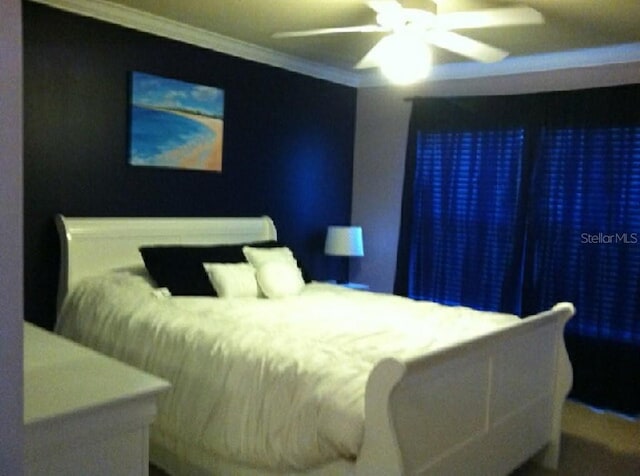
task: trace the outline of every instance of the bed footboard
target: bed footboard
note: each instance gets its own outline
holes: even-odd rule
[[[522,320],[515,325],[469,341],[462,345],[437,351],[406,361],[387,359],[379,363],[372,373],[367,384],[365,406],[365,436],[356,467],[357,475],[429,475],[484,474],[492,476],[509,473],[537,453],[541,464],[552,469],[558,465],[562,407],[572,383],[572,371],[564,343],[563,333],[565,324],[574,313],[573,305],[563,302],[550,310]]]

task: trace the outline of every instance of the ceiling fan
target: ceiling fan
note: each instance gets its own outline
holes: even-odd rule
[[[403,4],[396,0],[373,0],[366,3],[376,14],[376,24],[283,32],[273,34],[277,38],[301,37],[345,33],[387,33],[354,67],[358,69],[376,67],[380,67],[392,80],[406,69],[411,70],[409,80],[395,79],[396,83],[408,83],[426,77],[431,66],[431,53],[429,45],[448,50],[476,61],[488,63],[502,60],[509,54],[507,51],[473,39],[453,31],[461,29],[470,29],[544,23],[544,17],[536,10],[527,6],[492,8],[472,11],[457,11],[449,13],[437,13],[437,6],[446,0],[408,0],[404,0]]]

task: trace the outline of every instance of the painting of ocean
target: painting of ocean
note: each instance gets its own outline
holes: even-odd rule
[[[224,113],[224,91],[213,87],[198,85],[139,72],[131,72],[129,160],[131,165],[188,169],[220,172],[222,168],[222,152]]]

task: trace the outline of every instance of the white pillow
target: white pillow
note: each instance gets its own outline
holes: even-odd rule
[[[245,246],[242,251],[246,258],[256,269],[256,278],[260,289],[265,296],[269,298],[273,298],[282,297],[299,294],[305,284],[301,271],[295,258],[291,250],[286,247],[264,248],[260,248]]]
[[[297,267],[297,262],[293,254],[289,248],[285,247],[264,248],[260,248],[245,246],[242,249],[244,255],[248,262],[252,264],[257,269],[267,262],[280,261],[291,263]]]
[[[259,297],[259,292],[258,285],[256,279],[255,269],[250,263],[202,263],[211,283],[219,297],[223,298],[238,297]]]
[[[269,298],[280,298],[299,294],[305,286],[301,271],[297,266],[286,260],[275,260],[263,263],[256,271],[256,278],[260,289],[265,296]]]

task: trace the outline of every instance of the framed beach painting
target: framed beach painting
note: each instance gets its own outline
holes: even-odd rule
[[[130,88],[130,118],[129,163],[133,165],[221,172],[224,116],[224,91],[214,87],[199,85],[139,72],[132,72]]]

